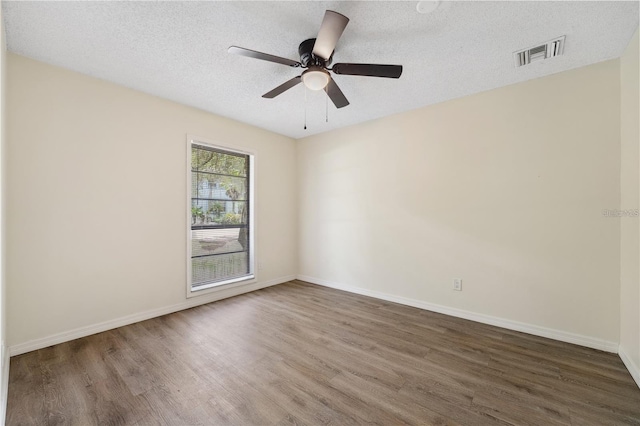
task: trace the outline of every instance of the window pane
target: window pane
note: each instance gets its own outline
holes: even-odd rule
[[[247,244],[247,228],[228,228],[226,229],[204,229],[191,231],[192,239],[192,256],[193,258],[211,255],[215,255],[233,252],[245,251]]]
[[[240,200],[247,200],[246,177],[232,177],[224,175],[205,173],[192,173],[192,196],[199,198],[217,199]]]
[[[195,155],[192,153],[192,170],[202,171],[235,176],[247,176],[247,156],[237,154],[223,153],[216,150],[198,146],[194,146]]]
[[[249,273],[248,262],[248,252],[226,254],[196,258],[192,258],[192,286],[195,287],[213,282],[241,277]]]
[[[226,151],[216,148],[192,144],[191,159],[191,247],[192,289],[210,284],[243,277],[251,274],[249,214],[250,208],[248,204],[250,190],[248,177],[250,156]]]
[[[198,227],[204,225],[248,225],[248,218],[246,206],[247,202],[243,201],[221,200],[212,200],[192,199],[192,209],[191,207],[192,218],[191,223],[192,227]]]

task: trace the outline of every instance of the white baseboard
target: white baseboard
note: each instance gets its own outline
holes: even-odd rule
[[[8,351],[10,356],[18,355],[68,341],[153,318],[231,297],[293,280],[295,276],[291,275],[267,281],[258,282],[246,285],[223,290],[198,297],[188,299],[184,302],[177,304],[130,315],[68,331],[10,346]]]
[[[304,275],[298,275],[297,279],[311,283],[384,300],[465,319],[534,335],[614,353],[618,352],[618,343],[582,335],[501,318],[431,303],[419,300],[393,295],[387,293],[350,286]]]
[[[640,389],[640,369],[633,361],[624,350],[620,345],[618,353],[622,361],[629,372]]]

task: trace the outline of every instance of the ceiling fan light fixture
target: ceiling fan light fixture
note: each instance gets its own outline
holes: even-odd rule
[[[317,37],[308,39],[299,44],[298,51],[300,58],[300,62],[232,45],[228,50],[229,53],[252,58],[290,66],[290,67],[307,69],[301,74],[292,78],[263,95],[263,98],[272,99],[301,83],[307,88],[316,91],[325,90],[328,97],[338,109],[348,106],[349,102],[329,73],[358,76],[392,78],[396,79],[401,76],[403,67],[399,65],[377,64],[339,63],[333,64],[332,68],[327,68],[332,62],[333,53],[337,43],[349,21],[347,17],[334,11],[327,10],[324,17]]]
[[[328,72],[320,68],[311,68],[303,72],[302,76],[302,80],[305,86],[311,90],[315,90],[316,91],[324,89],[327,85],[329,83],[330,77]]]

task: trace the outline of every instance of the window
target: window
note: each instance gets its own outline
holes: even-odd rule
[[[190,170],[189,174],[190,188],[190,223],[188,249],[189,253],[189,293],[255,278],[253,272],[252,185],[251,176],[253,156],[249,154],[213,146],[199,141],[191,140],[189,145],[190,151]]]

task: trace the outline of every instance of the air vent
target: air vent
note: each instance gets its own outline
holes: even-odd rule
[[[564,46],[565,36],[563,36],[547,42],[541,45],[530,48],[520,51],[514,53],[515,66],[518,67],[542,60],[551,58],[557,56],[562,55]]]

